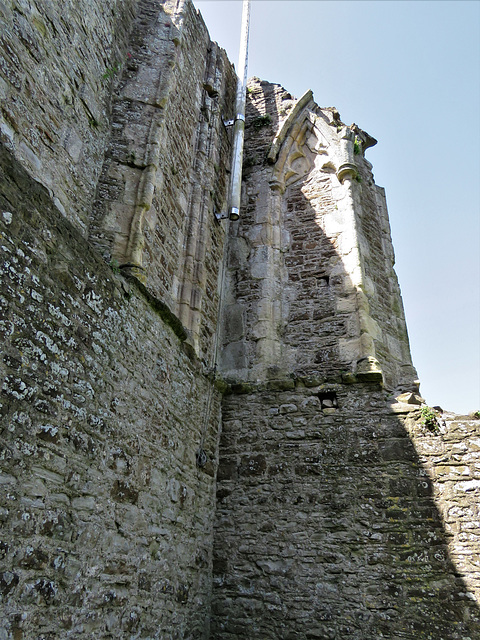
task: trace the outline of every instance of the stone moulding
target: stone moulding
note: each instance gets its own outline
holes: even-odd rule
[[[257,293],[250,295],[241,283],[238,302],[231,298],[230,309],[239,307],[243,312],[240,330],[226,333],[222,366],[226,376],[246,382],[271,376],[269,370],[277,366],[284,372],[324,371],[329,367],[349,372],[349,381],[379,382],[389,389],[409,388],[416,375],[402,337],[397,335],[388,319],[390,298],[394,302],[399,294],[394,277],[379,275],[385,265],[386,274],[391,263],[390,238],[383,208],[379,204],[370,164],[364,157],[364,151],[376,143],[375,139],[355,125],[345,126],[336,109],[318,107],[309,89],[298,101],[278,85],[272,85],[254,78],[251,82],[249,122],[253,124],[260,113],[266,113],[273,125],[269,128],[247,127],[246,148],[252,158],[262,146],[266,163],[250,165],[245,181],[251,223],[240,222],[234,238],[243,238],[250,251],[234,259],[238,274],[227,282],[235,292],[237,278],[251,277]],[[298,330],[298,320],[308,318],[314,347],[307,349],[305,335]],[[385,354],[392,342],[396,345],[395,360],[388,361]],[[397,303],[399,326],[405,326],[402,311]],[[313,282],[327,282],[322,294]],[[334,307],[326,314],[330,297]],[[324,311],[315,310],[316,299]],[[328,333],[322,335],[323,326]]]
[[[338,180],[342,183],[346,177],[355,177],[357,174],[357,168],[355,164],[351,163],[344,163],[338,168],[337,173]]]
[[[312,90],[307,90],[297,102],[282,125],[279,131],[273,140],[272,145],[268,154],[267,159],[270,164],[274,164],[277,160],[282,145],[291,128],[303,109],[313,98],[313,94]]]

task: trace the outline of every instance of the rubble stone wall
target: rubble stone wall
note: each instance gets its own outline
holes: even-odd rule
[[[231,134],[222,121],[234,115],[235,73],[224,52],[211,39],[191,0],[138,0],[90,1],[4,0],[0,10],[0,640],[129,639],[194,640],[263,639],[280,640],[474,640],[479,637],[480,565],[480,421],[438,412],[425,424],[409,347],[383,192],[375,183],[364,151],[376,141],[355,125],[345,126],[335,108],[319,108],[309,90],[297,100],[280,86],[253,79],[248,92],[241,221],[216,223],[214,213],[227,211]],[[220,340],[223,347],[218,370],[215,355]]]
[[[230,638],[368,640],[380,638],[418,640],[474,640],[480,633],[478,544],[478,501],[473,497],[480,481],[477,450],[480,421],[452,418],[432,431],[422,426],[418,407],[392,402],[384,390],[373,383],[308,386],[299,381],[292,389],[281,391],[272,383],[224,397],[220,463],[218,473],[214,568],[214,601],[212,638],[226,640]]]
[[[480,604],[480,502],[479,498],[480,480],[480,420],[471,416],[461,416],[445,412],[437,412],[435,422],[427,426],[423,424],[425,419],[416,420],[411,417],[405,421],[407,431],[414,444],[419,459],[432,484],[433,497],[441,516],[449,545],[449,552],[457,571],[461,574],[469,591]]]
[[[335,109],[318,108],[309,92],[297,100],[279,86],[255,79],[250,83],[246,125],[244,211],[228,245],[227,281],[222,368],[232,391],[224,397],[215,535],[213,638],[351,639],[472,640],[479,635],[479,541],[476,531],[479,513],[478,420],[436,418],[428,427],[423,424],[415,372],[411,360],[400,292],[393,268],[394,258],[383,190],[374,184],[371,164],[363,156],[374,140],[355,125],[346,128]]]
[[[212,215],[225,196],[230,138],[220,118],[234,92],[234,74],[225,54],[209,39],[204,23],[190,2],[123,1],[108,5],[15,1],[0,6],[3,45],[0,69],[0,90],[3,94],[0,160],[1,288],[0,345],[1,481],[0,580],[1,638],[126,637],[195,639],[208,637],[211,593],[211,560],[221,400],[210,372],[218,307],[224,231]],[[159,158],[170,173],[155,195],[145,228],[148,279],[99,253],[92,230],[99,219],[92,207],[94,199],[112,200],[104,178],[115,159],[124,172],[115,185],[127,210],[143,184],[124,181],[127,171],[150,174],[145,157],[160,140],[150,134],[158,126],[158,113],[168,107]],[[178,79],[168,104],[151,104],[157,80]],[[200,204],[191,216],[194,191],[200,189]],[[150,64],[159,48],[167,53],[156,57],[155,78]],[[186,282],[194,291],[190,297],[179,293]],[[132,148],[125,147],[126,132],[135,140]],[[172,70],[170,53],[175,52],[176,68]]]
[[[67,0],[60,2],[45,0],[8,0],[0,5],[0,139],[38,182],[44,185],[63,214],[86,234],[97,182],[102,167],[105,144],[110,132],[110,99],[112,87],[118,79],[127,56],[128,39],[138,0],[114,0],[107,5],[99,0]]]
[[[52,206],[46,191],[32,180],[5,151],[1,157],[1,306],[0,337],[2,346],[0,407],[1,461],[0,551],[1,555],[0,594],[2,601],[1,638],[125,637],[194,639],[208,637],[213,516],[215,505],[214,482],[220,421],[220,397],[194,358],[183,347],[180,325],[133,283],[127,283],[93,253],[78,231]],[[200,469],[195,463],[199,446],[207,453],[206,464]]]

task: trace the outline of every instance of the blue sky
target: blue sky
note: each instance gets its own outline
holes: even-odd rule
[[[414,363],[419,373],[422,394],[428,403],[462,414],[480,408],[480,1],[408,1],[252,0],[249,64],[249,75],[278,83],[298,97],[311,88],[319,106],[336,106],[346,124],[356,123],[380,142],[366,154],[373,164],[376,182],[386,189],[398,275],[403,296]],[[226,49],[232,62],[237,63],[242,5],[241,0],[200,0],[194,3],[201,11],[213,39]]]

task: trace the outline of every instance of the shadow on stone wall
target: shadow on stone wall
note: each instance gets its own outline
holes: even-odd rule
[[[330,385],[307,388],[298,382],[295,390],[226,396],[223,404],[224,418],[217,495],[214,578],[214,630],[211,638],[332,639],[370,640],[375,639],[475,640],[480,632],[479,611],[449,555],[446,534],[432,495],[432,485],[404,428],[404,418],[393,414],[388,408],[386,392],[376,384]],[[320,397],[327,386],[336,397],[337,410],[324,411]]]
[[[356,335],[355,314],[339,311],[338,299],[345,300],[352,286],[347,276],[331,269],[341,260],[331,239],[325,236],[317,221],[318,214],[302,193],[303,180],[287,190],[283,223],[292,240],[285,257],[287,278],[283,283],[290,310],[281,339],[297,354],[288,380],[238,385],[237,392],[224,396],[214,551],[214,592],[212,640],[261,638],[275,640],[380,640],[473,640],[480,635],[480,611],[448,553],[447,535],[433,496],[432,484],[405,426],[406,415],[393,411],[391,393],[377,383],[350,375],[346,385],[338,348],[339,339]],[[246,265],[235,264],[231,280],[246,309],[255,310],[255,292],[259,290]],[[239,223],[238,236],[247,238],[250,225],[255,224],[256,196],[252,188],[255,171],[264,171],[262,165],[251,164],[246,171],[247,211]],[[268,148],[268,127],[263,128],[259,139],[247,136],[246,159]],[[247,125],[263,115],[253,107],[247,118]],[[272,95],[263,97],[272,107]]]

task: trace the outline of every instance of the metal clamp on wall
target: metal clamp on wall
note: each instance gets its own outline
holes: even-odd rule
[[[244,115],[240,113],[239,115],[238,113],[234,119],[224,120],[223,121],[224,126],[227,127],[233,126],[238,120],[245,122],[245,117]]]
[[[220,223],[221,220],[225,220],[229,218],[228,214],[224,212],[220,212],[214,211],[214,214],[216,222]]]
[[[239,209],[236,207],[231,207],[230,209],[230,213],[228,214],[224,212],[218,212],[214,211],[215,220],[219,223],[220,221],[228,219],[234,221],[238,220],[240,216],[239,213]]]

